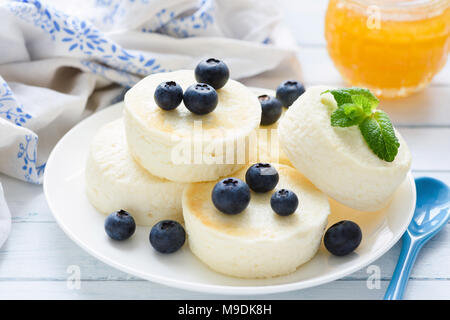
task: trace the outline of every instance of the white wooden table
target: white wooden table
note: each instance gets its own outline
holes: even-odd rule
[[[65,235],[55,222],[46,203],[41,186],[30,185],[0,174],[0,178],[5,190],[5,195],[13,216],[12,232],[7,242],[0,250],[0,299],[216,299],[243,298],[250,299],[254,297],[217,296],[174,289],[137,278],[109,267],[82,250]],[[382,104],[382,108],[390,114],[400,132],[407,141],[413,154],[413,172],[415,176],[431,176],[442,180],[450,185],[450,64],[446,65],[427,90],[410,98]],[[299,57],[302,64],[306,86],[316,84],[342,84],[341,79],[327,55],[323,33],[323,16],[328,1],[296,1],[282,0],[281,4],[286,16],[286,22],[293,30],[300,46]],[[442,232],[425,245],[414,267],[404,299],[450,299],[450,224]],[[263,299],[381,299],[391,277],[400,249],[399,242],[391,250],[372,264],[379,267],[381,272],[380,288],[368,289],[367,282],[369,274],[366,268],[334,282],[313,288],[276,295],[258,296]],[[82,282],[79,289],[68,286],[73,266],[79,267]]]

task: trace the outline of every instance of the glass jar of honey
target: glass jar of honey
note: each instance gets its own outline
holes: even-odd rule
[[[450,0],[330,0],[326,15],[325,35],[329,54],[335,65],[343,77],[350,85],[369,88],[379,97],[391,98],[405,96],[424,88],[445,64],[448,56],[450,44]]]

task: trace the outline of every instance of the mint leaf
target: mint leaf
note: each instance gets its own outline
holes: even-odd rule
[[[361,106],[360,106],[356,104],[345,104],[341,106],[343,108],[345,113],[347,117],[353,120],[363,120],[364,117],[365,119],[365,114]],[[356,122],[359,123],[360,121]]]
[[[379,100],[367,89],[363,88],[358,88],[354,87],[352,88],[347,88],[332,90],[328,90],[322,93],[330,92],[333,96],[339,106],[343,104],[350,103],[355,103],[352,97],[355,96],[361,96],[366,98],[371,107],[371,109],[375,109],[379,104]]]
[[[389,162],[393,161],[398,153],[398,151],[400,144],[397,137],[396,137],[394,128],[388,114],[381,110],[377,110],[374,114],[375,119],[376,119],[380,126],[382,135],[386,145],[386,151],[388,156],[388,160]]]
[[[370,116],[372,113],[372,112],[377,106],[374,101],[367,97],[363,95],[352,95],[351,97],[354,104],[355,104],[361,107],[366,116]]]
[[[335,127],[348,127],[359,124],[356,121],[348,117],[347,116],[344,108],[341,106],[336,109],[331,115],[331,125]]]
[[[380,158],[386,161],[391,162],[395,159],[400,145],[391,122],[387,114],[380,110],[376,110],[379,100],[367,89],[354,87],[341,89],[324,91],[323,94],[328,92],[332,94],[338,106],[331,115],[331,125],[335,127],[349,127],[354,125],[358,125],[362,134],[370,149]]]
[[[388,162],[392,162],[397,155],[400,144],[395,134],[395,132],[391,122],[387,114],[380,110],[376,110],[373,115],[363,120],[359,125],[362,134],[370,149],[380,158]]]
[[[331,118],[331,125],[337,127],[347,127],[360,124],[359,123],[364,120],[365,116],[363,109],[359,106],[354,104],[348,103],[350,104],[345,104],[340,106],[332,113]]]
[[[338,89],[336,90],[327,90],[323,92],[322,93],[322,94],[327,93],[331,93],[336,101],[338,106],[341,105],[348,103],[352,103],[351,95],[344,91],[346,89]]]

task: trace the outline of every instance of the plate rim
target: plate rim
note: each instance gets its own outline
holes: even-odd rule
[[[94,121],[93,118],[101,117],[104,112],[111,112],[110,108],[119,108],[123,101],[107,107],[87,117],[78,123],[73,127],[60,139],[52,150],[48,158],[43,180],[43,189],[46,200],[50,210],[58,225],[68,237],[80,247],[92,256],[106,264],[126,273],[160,284],[180,289],[197,292],[218,294],[219,295],[258,295],[269,294],[293,291],[318,286],[339,279],[355,272],[363,268],[379,258],[392,248],[402,236],[406,230],[412,218],[416,204],[416,188],[414,178],[410,170],[405,178],[407,179],[412,190],[412,203],[408,218],[404,220],[399,232],[389,240],[388,244],[380,248],[358,263],[348,268],[328,276],[323,276],[318,279],[310,279],[281,284],[271,285],[239,286],[216,285],[210,284],[200,284],[195,282],[182,280],[172,279],[168,277],[155,275],[145,274],[131,267],[126,266],[106,256],[91,248],[76,236],[64,223],[56,211],[49,195],[47,179],[48,179],[47,168],[51,168],[56,154],[61,146],[68,137],[77,132],[78,128],[87,122]],[[268,89],[256,88],[255,89],[268,91]]]

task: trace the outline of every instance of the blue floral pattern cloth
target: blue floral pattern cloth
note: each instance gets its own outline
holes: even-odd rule
[[[236,78],[252,76],[274,68],[292,52],[274,45],[273,33],[279,22],[279,15],[270,0],[114,0],[56,1],[23,0],[19,1],[9,1],[0,5],[0,27],[5,30],[0,37],[1,54],[0,59],[0,172],[33,183],[41,184],[48,154],[61,135],[82,118],[96,109],[121,100],[125,91],[147,75],[184,68],[193,68],[200,59],[209,56],[215,56],[226,60],[232,70],[232,76]]]

